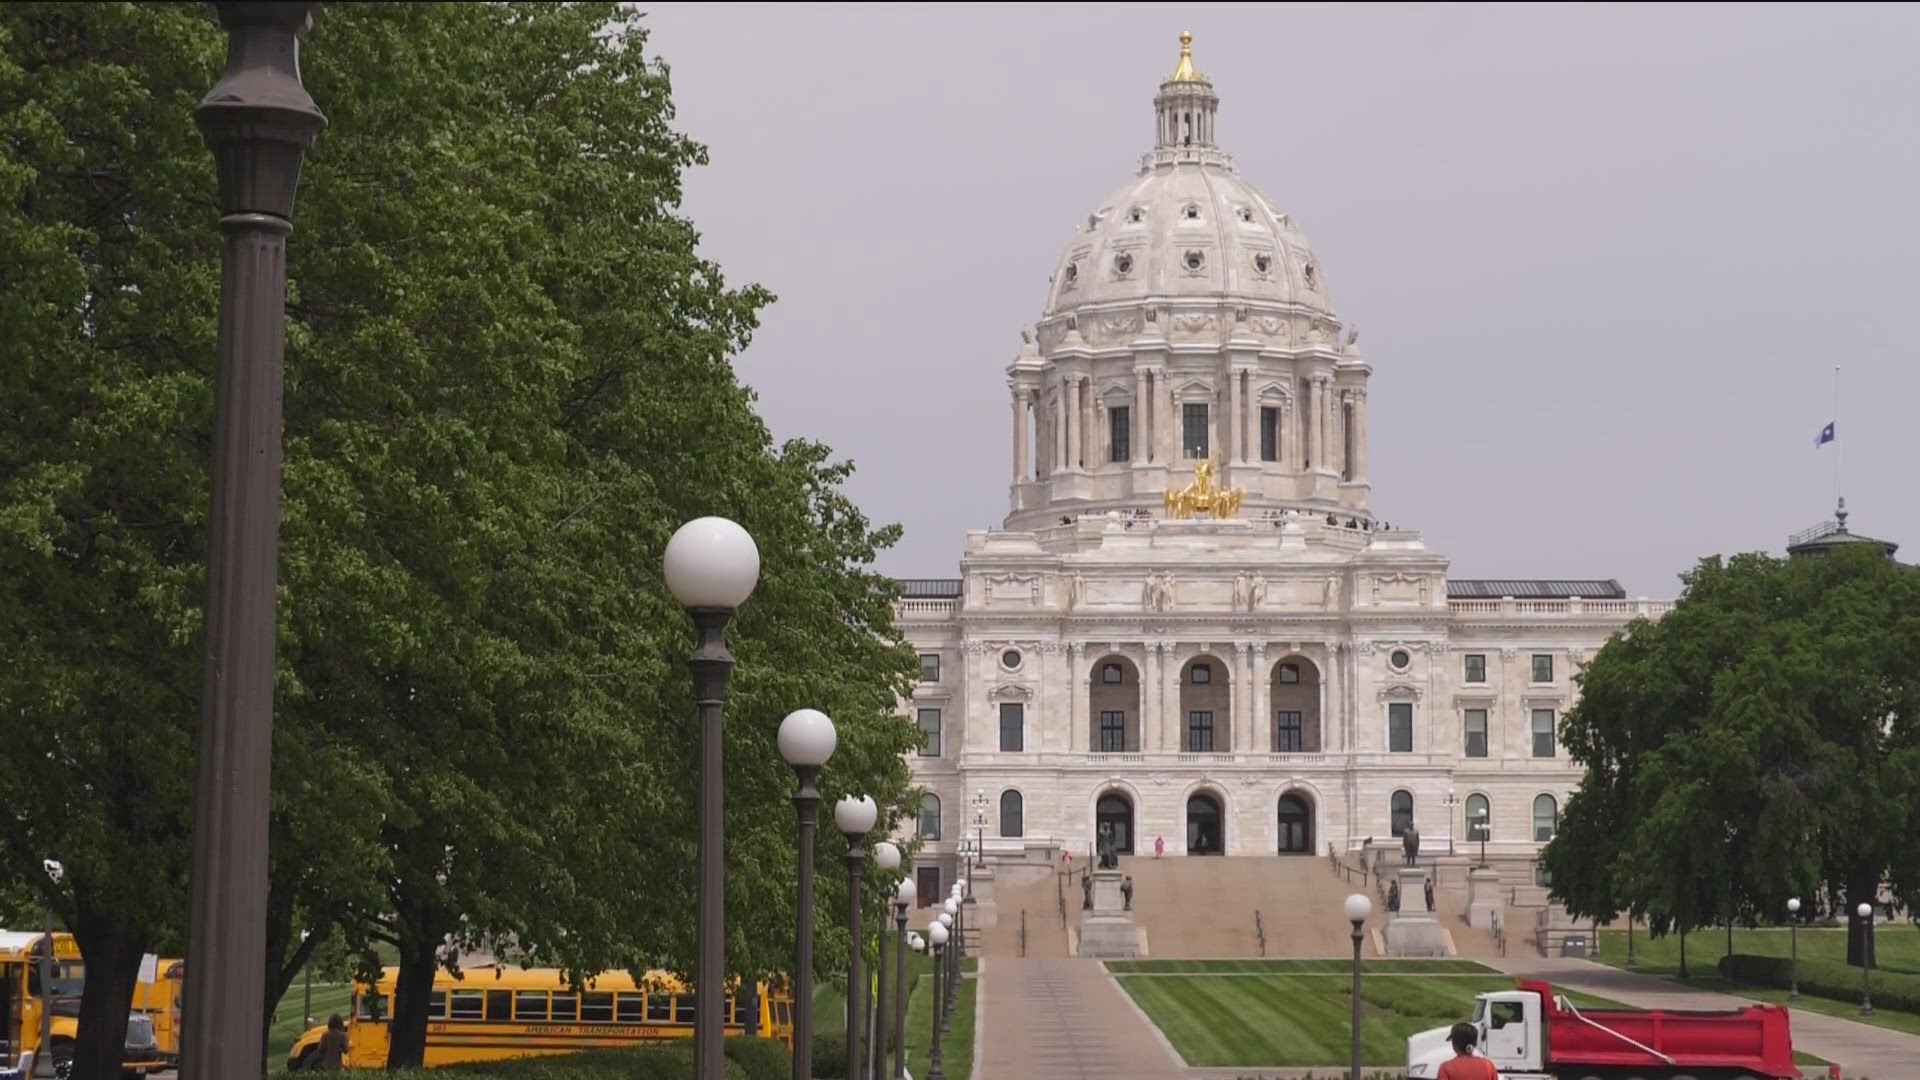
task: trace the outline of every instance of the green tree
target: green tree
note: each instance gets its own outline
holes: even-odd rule
[[[1560,899],[1576,914],[1607,920],[1625,909],[1644,915],[1655,933],[1782,916],[1789,895],[1847,911],[1876,897],[1884,881],[1907,907],[1920,897],[1920,653],[1920,570],[1895,562],[1874,545],[1860,543],[1819,557],[1781,559],[1757,554],[1705,559],[1685,577],[1685,590],[1674,610],[1659,622],[1638,622],[1602,648],[1581,677],[1581,701],[1564,718],[1564,743],[1588,771],[1543,856]],[[1860,962],[1861,938],[1850,943],[1849,961]]]
[[[806,441],[775,448],[726,359],[746,342],[766,292],[729,289],[677,209],[680,174],[705,152],[672,129],[669,85],[638,24],[613,4],[342,4],[325,9],[302,55],[308,85],[332,123],[309,157],[292,239],[268,992],[272,1002],[326,935],[364,955],[379,940],[401,952],[391,1064],[418,1063],[425,1037],[424,990],[453,947],[479,945],[582,972],[610,966],[689,968],[692,954],[693,748],[689,624],[660,581],[659,555],[674,526],[704,512],[733,515],[759,539],[763,579],[730,635],[739,663],[727,732],[729,969],[780,972],[792,954],[791,776],[772,746],[778,719],[801,705],[826,709],[842,730],[825,788],[875,795],[891,819],[906,813],[909,724],[895,714],[914,662],[890,624],[892,588],[869,564],[896,532],[871,526],[838,490],[848,467]],[[49,893],[26,869],[51,854],[68,862],[68,889],[52,896],[88,958],[79,1074],[112,1070],[140,953],[179,942],[190,838],[218,250],[211,165],[190,113],[219,70],[222,40],[203,4],[22,4],[0,7],[0,258],[0,392],[15,420],[0,437],[0,614],[13,662],[0,671],[0,794],[17,812],[0,830],[13,883]],[[823,873],[822,903],[846,902],[842,880]],[[889,882],[869,881],[870,918]],[[823,969],[847,945],[822,941]]]

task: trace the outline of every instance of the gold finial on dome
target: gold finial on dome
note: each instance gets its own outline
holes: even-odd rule
[[[1183,31],[1180,36],[1181,46],[1181,55],[1177,68],[1167,81],[1173,83],[1202,83],[1208,81],[1194,67],[1191,52],[1191,43],[1193,36],[1191,31]]]

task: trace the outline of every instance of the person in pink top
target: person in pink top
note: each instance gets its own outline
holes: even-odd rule
[[[1156,860],[1164,855],[1164,838],[1157,835],[1154,844],[1154,852]]]

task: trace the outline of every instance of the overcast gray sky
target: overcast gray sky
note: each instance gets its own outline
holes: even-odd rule
[[[1005,513],[1011,434],[1004,370],[1044,301],[1047,278],[1078,220],[1129,177],[1152,137],[1151,98],[1191,28],[1196,60],[1222,97],[1218,136],[1246,176],[1305,228],[1341,318],[1358,327],[1371,364],[1370,459],[1376,512],[1452,557],[1454,577],[1618,577],[1631,595],[1673,596],[1677,574],[1704,553],[1782,548],[1785,536],[1831,514],[1834,446],[1813,447],[1832,410],[1833,365],[1845,367],[1839,432],[1852,527],[1920,551],[1915,349],[1920,7],[1603,7],[1183,4],[790,6],[651,4],[652,47],[671,64],[680,127],[711,147],[712,164],[689,177],[687,209],[732,281],[761,281],[781,297],[738,366],[777,437],[815,437],[858,464],[849,491],[874,520],[903,522],[907,536],[881,567],[903,576],[951,576],[967,529],[997,526]]]

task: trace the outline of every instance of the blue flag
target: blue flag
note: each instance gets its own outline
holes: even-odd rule
[[[1836,436],[1836,426],[1834,422],[1829,422],[1821,431],[1816,438],[1815,444],[1816,448],[1835,440]]]

